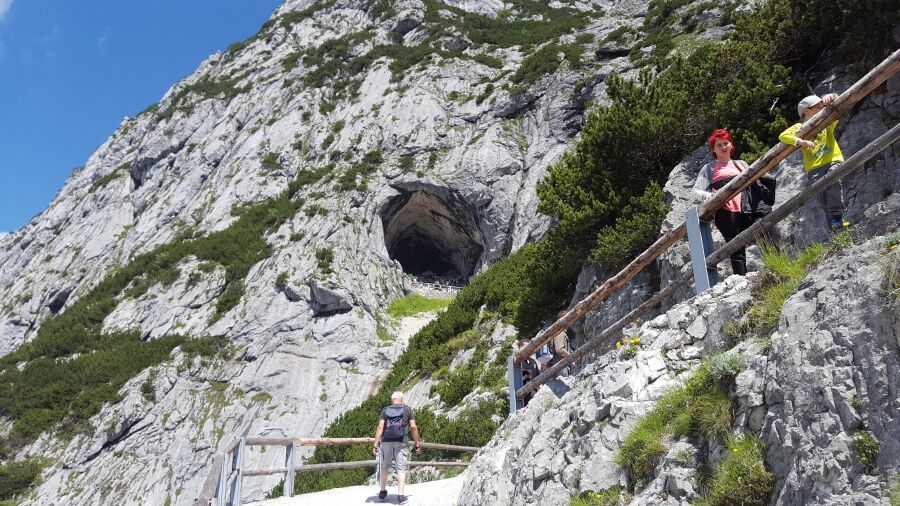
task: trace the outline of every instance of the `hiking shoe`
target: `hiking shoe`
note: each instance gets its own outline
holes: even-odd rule
[[[398,504],[406,504],[408,503],[408,499],[407,496],[401,495],[399,496],[398,497]]]
[[[378,495],[378,499],[383,502],[387,498],[387,494],[388,495],[386,490],[381,490]]]

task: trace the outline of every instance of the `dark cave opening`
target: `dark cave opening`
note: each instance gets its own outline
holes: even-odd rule
[[[476,272],[485,249],[483,236],[477,224],[477,213],[474,207],[455,191],[420,183],[397,189],[401,192],[390,199],[381,212],[386,246],[390,257],[398,262],[404,271],[417,277],[420,281],[456,284],[464,283]]]

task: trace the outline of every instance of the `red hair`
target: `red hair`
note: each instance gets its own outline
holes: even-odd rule
[[[733,154],[735,150],[734,143],[728,131],[724,129],[716,129],[709,138],[708,141],[711,152],[714,152],[714,144],[717,139],[722,139],[726,140],[731,143],[731,153]]]

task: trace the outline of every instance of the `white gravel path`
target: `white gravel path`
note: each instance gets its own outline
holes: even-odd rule
[[[282,498],[256,502],[246,506],[352,506],[374,504],[383,504],[377,499],[378,486],[354,486],[301,495],[290,498]],[[455,506],[463,483],[465,474],[453,478],[415,484],[407,485],[405,490],[409,506]],[[384,504],[397,504],[396,487],[388,487],[389,496]]]

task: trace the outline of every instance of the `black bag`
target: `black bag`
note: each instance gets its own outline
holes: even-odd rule
[[[776,186],[776,181],[773,176],[763,175],[752,183],[743,193],[741,209],[743,213],[762,215],[769,214],[772,210],[775,202]]]
[[[408,421],[405,415],[406,405],[392,405],[386,407],[384,412],[385,422],[385,427],[383,437],[384,441],[402,441],[407,434],[408,426]]]

